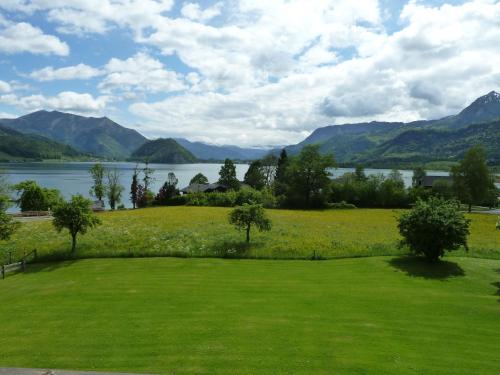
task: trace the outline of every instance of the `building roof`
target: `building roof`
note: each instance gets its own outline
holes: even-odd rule
[[[450,176],[435,176],[430,175],[423,177],[419,184],[418,183],[419,186],[428,187],[432,187],[436,181],[441,180],[451,183],[452,181],[452,177]]]
[[[219,191],[223,191],[227,190],[227,186],[217,183],[214,183],[210,184],[192,184],[180,190],[180,192],[187,194],[187,193],[204,192],[209,192],[218,190]]]

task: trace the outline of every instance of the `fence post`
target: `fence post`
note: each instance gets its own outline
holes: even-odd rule
[[[26,270],[26,261],[24,258],[21,263],[21,268],[23,272]]]

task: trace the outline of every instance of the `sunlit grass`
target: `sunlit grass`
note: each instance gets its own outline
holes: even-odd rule
[[[274,226],[270,232],[260,233],[253,229],[250,247],[244,243],[244,235],[228,224],[227,217],[230,209],[205,207],[162,207],[146,209],[99,213],[103,222],[102,226],[79,238],[76,257],[137,257],[146,256],[231,257],[292,259],[325,258],[401,254],[407,250],[398,248],[399,237],[396,218],[402,211],[383,209],[331,210],[319,211],[267,210]],[[54,230],[50,221],[26,222],[11,241],[3,247],[19,255],[36,247],[42,259],[60,259],[69,257],[70,237],[66,232],[59,234]],[[461,250],[455,255],[494,258],[500,258],[500,232],[495,229],[496,217],[492,215],[471,214],[472,222],[469,253]]]

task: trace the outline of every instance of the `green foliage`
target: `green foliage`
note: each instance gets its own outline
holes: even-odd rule
[[[225,159],[224,165],[221,168],[219,172],[219,178],[218,183],[224,185],[230,189],[238,190],[240,186],[240,182],[238,180],[236,176],[236,168],[233,162],[229,159]]]
[[[100,220],[92,211],[92,202],[80,195],[74,195],[69,202],[63,202],[56,207],[53,213],[53,224],[57,231],[60,232],[64,229],[68,230],[72,238],[72,243],[71,252],[74,253],[76,249],[76,238],[79,233],[83,235],[90,229],[102,224]]]
[[[353,204],[342,201],[340,202],[334,203],[330,203],[328,204],[328,208],[335,209],[354,209],[357,207]]]
[[[271,231],[271,221],[267,216],[264,210],[262,205],[258,204],[249,204],[245,203],[231,211],[229,217],[229,223],[234,225],[237,229],[246,231],[246,242],[249,243],[250,239],[250,234],[251,226],[255,225],[259,231]]]
[[[412,182],[412,186],[414,187],[421,186],[422,181],[426,176],[426,172],[424,168],[422,167],[418,167],[413,170]]]
[[[442,198],[446,200],[454,199],[453,185],[450,181],[443,179],[439,179],[435,181],[434,181],[431,192],[432,192],[432,194],[438,197]]]
[[[433,197],[426,201],[418,201],[413,209],[409,212],[402,214],[399,218],[399,222],[398,226],[400,233],[403,237],[402,244],[407,245],[414,253],[423,255],[429,260],[434,261],[443,256],[446,251],[458,250],[463,245],[467,250],[467,237],[469,234],[470,220],[465,218],[463,214],[459,211],[456,203],[452,201],[447,201]]]
[[[365,173],[364,167],[361,165],[357,165],[355,169],[354,175],[355,175],[357,181],[366,181],[367,177]]]
[[[261,160],[256,160],[251,163],[244,177],[244,183],[255,189],[259,190],[266,186],[266,177],[263,172],[263,166]]]
[[[209,182],[207,177],[201,173],[198,173],[190,180],[189,185],[198,184],[208,184]]]
[[[54,208],[63,201],[62,197],[59,191],[56,189],[41,188],[35,181],[27,180],[13,186],[14,190],[16,190],[19,197],[17,203],[21,210],[22,211],[47,211]]]
[[[5,211],[1,210],[0,211],[0,240],[8,240],[14,234],[21,224],[13,219],[12,216],[8,215]]]
[[[155,204],[162,205],[167,205],[172,198],[179,194],[177,187],[178,180],[173,172],[169,172],[168,179],[160,189],[158,193],[155,198]]]
[[[100,163],[96,163],[89,171],[90,174],[93,180],[93,184],[90,191],[91,195],[97,198],[101,202],[106,192],[106,189],[104,181],[105,175],[105,171],[104,166]]]
[[[306,145],[297,156],[292,159],[286,170],[287,186],[285,193],[288,205],[296,207],[322,207],[325,203],[330,182],[330,178],[331,174],[328,169],[335,167],[335,163],[332,155],[321,155],[318,145]]]
[[[277,199],[273,194],[271,189],[266,188],[259,190],[261,191],[245,187],[238,191],[216,192],[205,193],[199,192],[186,195],[186,204],[192,206],[202,206],[225,207],[233,207],[239,205],[255,203],[261,204],[266,208],[273,208],[278,207]]]
[[[481,204],[488,196],[488,191],[493,186],[493,181],[489,174],[489,170],[486,163],[486,155],[484,149],[480,146],[473,146],[466,154],[464,158],[459,165],[452,168],[453,184],[457,198],[462,202],[468,204],[470,213],[473,204]]]
[[[110,207],[113,211],[115,209],[116,205],[120,203],[122,194],[125,189],[120,183],[120,175],[117,169],[111,170],[113,171],[108,171],[107,176],[106,193]]]
[[[130,191],[130,199],[133,205],[134,210],[137,206],[139,185],[138,178],[139,170],[138,172],[138,167],[136,164],[136,166],[133,173]]]

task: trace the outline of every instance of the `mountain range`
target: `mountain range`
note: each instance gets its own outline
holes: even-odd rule
[[[490,164],[500,165],[500,94],[493,91],[475,100],[458,114],[435,120],[408,122],[373,122],[327,126],[318,128],[300,143],[285,147],[290,154],[298,153],[302,147],[309,144],[318,144],[323,153],[333,153],[340,165],[363,164],[367,166],[406,166],[433,161],[456,161],[473,145],[479,143],[486,148]],[[182,138],[149,140],[135,130],[129,129],[105,117],[87,117],[55,111],[42,110],[14,119],[0,119],[0,158],[4,160],[23,158],[38,159],[93,156],[113,160],[148,160],[152,162],[175,163],[190,163],[196,161],[220,161],[227,158],[240,161],[247,161],[260,158],[271,152],[277,153],[279,150],[212,145],[200,142],[192,142]]]
[[[490,163],[495,165],[500,164],[500,94],[493,91],[476,100],[456,115],[446,117],[438,120],[418,121],[408,123],[396,122],[375,122],[326,126],[317,129],[303,141],[296,145],[286,147],[287,151],[292,154],[299,152],[302,147],[309,144],[320,144],[320,150],[325,153],[333,153],[337,161],[342,164],[363,164],[367,166],[410,165],[422,162],[435,161],[455,161],[461,158],[472,145],[479,143],[485,147]]]

